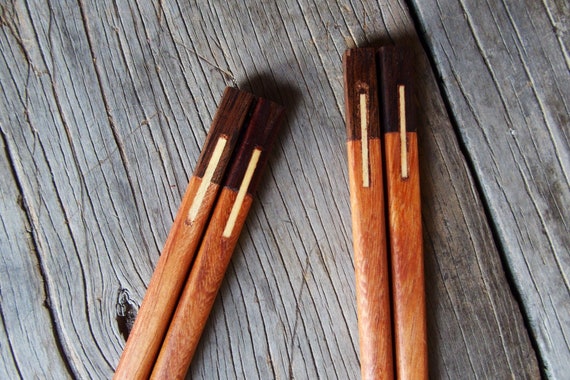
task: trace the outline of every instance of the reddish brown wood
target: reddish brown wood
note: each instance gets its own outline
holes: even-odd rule
[[[181,296],[153,370],[151,379],[182,379],[186,374],[215,299],[252,202],[254,192],[283,115],[283,108],[271,102],[259,99],[237,153],[232,158],[232,165],[224,182],[224,187],[221,192],[183,292]]]
[[[152,372],[151,379],[183,379],[191,362],[210,312],[215,300],[239,236],[239,231],[245,220],[253,198],[249,194],[245,199],[236,223],[241,227],[235,229],[230,238],[223,238],[222,234],[232,206],[236,198],[237,193],[225,187],[221,192],[219,199],[205,238],[202,243],[191,273],[179,302],[171,324]]]
[[[384,138],[388,207],[388,219],[391,263],[395,353],[396,357],[396,371],[398,379],[428,379],[427,338],[424,280],[424,269],[421,216],[418,157],[416,133],[407,133],[409,176],[406,180],[401,178],[400,171],[400,137],[397,132],[386,133]]]
[[[231,88],[226,88],[194,173],[190,181],[160,257],[126,344],[115,373],[114,379],[145,379],[149,376],[159,351],[171,317],[188,274],[189,269],[219,189],[219,184],[250,108],[254,99],[253,95]],[[211,179],[211,184],[205,189],[205,193],[197,209],[196,216],[190,223],[188,219],[189,209],[194,202],[207,167],[220,137],[228,138]]]
[[[378,108],[378,91],[376,75],[376,49],[354,49],[346,52],[344,59],[348,159],[351,205],[353,240],[360,349],[361,375],[363,379],[393,379],[393,366],[388,259],[387,255],[382,162],[382,147],[380,139],[380,122]],[[368,180],[364,180],[363,176],[369,176]],[[363,120],[366,128],[362,128]]]
[[[362,379],[392,379],[393,375],[389,276],[385,230],[382,176],[381,149],[380,139],[370,140],[371,163],[371,180],[373,184],[368,188],[362,188],[360,165],[360,141],[349,141],[347,145],[348,153],[354,257],[359,335],[361,374]]]

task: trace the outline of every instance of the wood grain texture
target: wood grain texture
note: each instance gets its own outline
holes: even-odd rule
[[[183,379],[191,362],[221,285],[244,222],[253,200],[251,196],[247,195],[238,215],[237,226],[228,239],[222,236],[225,225],[233,205],[236,201],[237,193],[225,187],[221,193],[209,226],[199,251],[186,285],[180,299],[152,372],[151,379]]]
[[[193,175],[195,177],[204,178],[212,159],[215,150],[218,145],[220,136],[228,141],[219,159],[219,165],[215,166],[215,170],[211,177],[211,182],[220,184],[226,172],[226,168],[243,128],[248,122],[254,107],[258,102],[254,95],[237,89],[232,87],[226,87],[220,101],[213,120],[196,165]]]
[[[569,69],[570,65],[568,25],[570,21],[570,6],[564,1],[500,1],[495,3],[454,1],[412,1],[440,76],[447,101],[455,118],[457,131],[480,188],[509,273],[513,280],[534,340],[541,354],[543,371],[550,378],[565,378],[570,372],[570,287],[568,281],[570,270],[570,187],[569,183],[570,157],[569,119],[570,91]]]
[[[348,49],[343,56],[343,64],[349,183],[350,194],[354,263],[355,272],[361,375],[362,379],[394,379],[391,299],[385,206],[383,163],[383,151],[381,139],[380,100],[381,86],[377,73],[378,64],[377,49],[373,48]]]
[[[345,96],[345,107],[347,136],[348,140],[362,140],[362,118],[365,118],[368,130],[367,135],[369,139],[380,138],[381,133],[380,112],[380,104],[377,74],[378,57],[376,48],[372,47],[368,48],[350,49],[345,52],[343,58],[343,72],[345,80],[344,86]],[[360,96],[364,96],[365,109],[361,108]]]
[[[460,146],[405,3],[394,1],[319,2],[311,0],[273,2],[161,2],[64,1],[45,3],[17,0],[1,5],[0,40],[0,125],[7,159],[15,175],[3,179],[20,189],[24,211],[2,214],[3,222],[19,235],[31,230],[33,246],[27,257],[37,257],[36,283],[44,283],[48,323],[33,331],[50,348],[35,356],[32,344],[16,337],[17,327],[7,323],[1,332],[3,377],[18,378],[18,367],[37,372],[63,361],[71,378],[110,378],[125,343],[115,318],[118,289],[128,289],[133,304],[139,305],[195,164],[223,88],[235,80],[240,87],[279,102],[291,110],[246,224],[189,371],[189,378],[329,378],[356,379],[359,373],[357,328],[351,234],[341,57],[348,45],[368,45],[380,42],[410,43],[417,59],[419,124],[418,129],[425,247],[430,378],[538,378],[537,360],[516,299],[512,294],[466,154],[466,146]],[[21,320],[26,299],[9,298],[2,282],[2,310],[5,320]],[[538,22],[549,16],[559,25],[564,16],[547,2],[548,9],[532,9]],[[2,253],[23,268],[22,255],[2,245]],[[549,63],[533,49],[533,73]],[[531,58],[512,60],[513,69],[524,70]],[[532,38],[539,34],[520,27],[517,38]],[[567,36],[560,27],[555,43],[566,47]],[[559,296],[557,289],[543,295],[545,302]],[[461,12],[445,16],[446,20],[464,20]],[[482,66],[476,65],[466,79],[476,77]],[[7,353],[10,345],[20,350],[18,356]],[[564,144],[557,142],[556,151],[565,155]],[[507,27],[511,20],[502,18],[496,22]],[[443,76],[443,82],[456,81],[455,77]],[[507,100],[517,99],[514,93],[504,95]],[[34,301],[33,306],[42,310],[42,302]],[[481,47],[490,55],[494,48]],[[439,2],[439,9],[452,1]]]
[[[42,275],[36,248],[30,229],[30,222],[24,208],[23,199],[6,151],[3,134],[0,141],[0,223],[0,294],[0,359],[0,378],[44,378],[55,377],[64,378],[69,376],[69,371],[59,349],[59,332],[53,328],[49,309],[45,307],[46,295],[49,291],[42,282]],[[37,334],[37,326],[45,326],[44,334]],[[26,365],[32,360],[35,365]]]
[[[387,223],[388,227],[393,315],[395,366],[398,379],[428,379],[428,362],[427,325],[425,298],[424,263],[422,231],[419,164],[417,136],[415,132],[407,133],[409,176],[403,179],[401,173],[400,152],[401,142],[399,133],[391,132],[383,135],[386,174]]]
[[[207,190],[202,207],[197,217],[191,225],[185,225],[188,211],[201,183],[201,178],[192,176],[181,205],[167,239],[161,255],[149,284],[123,352],[115,370],[114,379],[144,379],[149,377],[175,309],[201,238],[204,229],[209,219],[211,209],[218,196],[219,184],[211,184]]]
[[[252,155],[255,150],[259,150],[259,157],[253,173],[245,192],[251,195],[255,195],[263,175],[264,170],[271,155],[271,152],[283,123],[283,119],[285,114],[285,108],[278,104],[266,99],[260,98],[251,112],[247,127],[244,132],[235,153],[232,157],[231,165],[227,174],[223,182],[223,186],[238,192],[240,189],[248,169],[250,167]]]
[[[378,47],[348,49],[343,58],[347,123],[349,177],[355,266],[362,378],[426,379],[428,375],[424,270],[417,134],[416,111],[412,101],[414,77],[413,72],[413,59],[408,48],[392,45]]]
[[[392,345],[392,317],[386,232],[382,154],[382,144],[379,138],[368,140],[370,151],[370,186],[362,187],[361,152],[362,140],[349,140],[347,144],[352,224],[352,228],[359,338],[361,374],[362,379],[394,379],[394,374]],[[375,120],[379,129],[379,120]]]

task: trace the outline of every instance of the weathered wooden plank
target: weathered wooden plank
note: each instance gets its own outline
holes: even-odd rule
[[[537,364],[518,307],[512,296],[477,193],[438,92],[437,86],[404,4],[385,1],[340,3],[292,0],[274,3],[162,2],[63,1],[47,4],[20,0],[2,7],[0,123],[20,185],[48,292],[47,296],[62,351],[73,375],[83,378],[110,378],[124,342],[115,319],[118,289],[128,288],[134,303],[140,302],[224,87],[235,79],[240,87],[280,102],[288,108],[286,129],[280,138],[190,371],[191,378],[328,378],[357,378],[359,368],[344,121],[341,56],[348,42],[360,44],[391,41],[413,44],[417,52],[420,92],[417,97],[425,127],[420,129],[430,345],[430,373],[433,378],[537,377]],[[25,228],[17,218],[11,216],[10,223]]]
[[[481,188],[508,267],[524,306],[524,311],[539,349],[546,374],[554,378],[565,378],[570,372],[570,290],[568,282],[570,271],[570,188],[568,178],[570,172],[569,115],[570,93],[568,41],[569,35],[570,7],[567,2],[543,1],[461,2],[414,1],[422,27],[441,76],[447,99],[455,116],[459,133]]]
[[[65,360],[60,354],[57,332],[52,329],[53,325],[49,311],[49,301],[46,297],[36,250],[30,232],[30,227],[20,191],[13,175],[8,150],[5,144],[4,128],[0,123],[0,190],[0,314],[2,327],[0,331],[0,377],[5,379],[24,378],[64,378],[69,375]]]
[[[115,304],[120,280],[113,272],[124,262],[134,287],[125,281],[124,286],[142,294],[145,285],[133,268],[130,250],[138,250],[137,260],[148,260],[149,245],[144,241],[152,238],[152,232],[140,233],[145,224],[138,221],[132,197],[128,196],[128,180],[119,153],[120,147],[114,140],[108,125],[104,105],[96,95],[97,82],[85,38],[76,33],[82,18],[76,4],[59,9],[40,4],[17,2],[4,12],[12,24],[3,28],[2,44],[3,68],[2,87],[2,124],[12,160],[18,163],[16,170],[34,237],[35,245],[42,262],[44,279],[50,292],[47,296],[62,349],[74,375],[81,378],[108,377],[112,365],[108,358],[118,355],[119,351],[109,341],[120,345],[123,340],[115,329],[100,327],[115,326]]]

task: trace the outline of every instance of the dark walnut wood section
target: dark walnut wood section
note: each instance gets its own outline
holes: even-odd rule
[[[414,89],[417,65],[413,64],[415,59],[412,49],[403,47],[397,47],[392,45],[388,45],[377,48],[377,66],[379,73],[381,87],[380,92],[382,123],[382,127],[383,133],[394,132],[399,132],[402,119],[401,106],[405,105],[404,109],[405,121],[404,125],[407,132],[416,132],[418,126],[416,106],[414,103]],[[404,97],[402,100],[402,88],[404,92]]]
[[[211,182],[219,184],[224,176],[227,164],[233,152],[233,148],[240,136],[243,127],[246,123],[257,101],[253,94],[248,93],[232,87],[227,87],[215,115],[201,154],[197,162],[193,176],[201,178],[204,176],[218,142],[218,138],[223,137],[227,137],[227,149],[225,149],[219,159],[219,164],[212,175]]]
[[[381,125],[379,117],[379,91],[377,77],[377,66],[378,60],[376,48],[360,48],[347,50],[344,54],[343,62],[345,97],[346,119],[346,125],[348,140],[360,140],[362,132],[362,125],[361,121],[363,117],[367,117],[367,136],[370,138],[379,138]],[[365,110],[361,106],[361,102],[365,105]]]
[[[247,188],[247,194],[253,195],[259,184],[263,170],[269,157],[270,149],[273,145],[284,117],[284,108],[274,102],[264,99],[259,99],[256,104],[249,122],[250,126],[244,131],[244,135],[237,151],[232,160],[232,165],[224,182],[224,186],[229,188],[237,192],[247,171],[251,156],[256,148],[261,152],[256,167],[255,172]]]

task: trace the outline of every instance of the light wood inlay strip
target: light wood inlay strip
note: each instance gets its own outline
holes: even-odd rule
[[[228,238],[230,237],[234,228],[240,210],[254,173],[261,154],[261,149],[257,148],[252,152],[252,155],[242,181],[240,185],[236,199],[233,205],[222,235],[223,237]]]
[[[218,140],[215,147],[197,192],[195,197],[189,210],[186,222],[190,225],[195,220],[208,188],[212,181],[213,176],[219,163],[227,142],[227,137],[221,136]]]
[[[398,94],[399,116],[399,122],[400,144],[401,168],[401,175],[402,179],[406,179],[409,177],[408,156],[407,146],[406,123],[406,114],[405,91],[405,85],[398,85]]]
[[[360,113],[361,138],[362,164],[362,183],[363,187],[370,187],[369,157],[368,130],[368,109],[367,105],[368,101],[368,97],[366,93],[360,93],[359,99]]]

